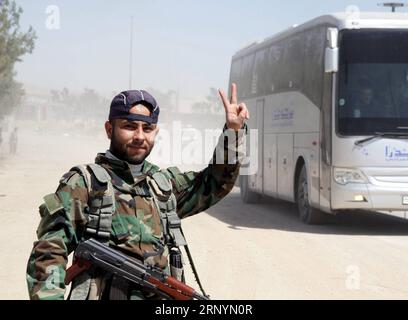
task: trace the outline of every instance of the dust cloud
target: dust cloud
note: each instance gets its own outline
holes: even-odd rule
[[[40,220],[38,209],[45,195],[55,192],[62,175],[76,165],[80,164],[93,163],[97,153],[104,152],[110,147],[104,129],[105,118],[79,118],[69,121],[56,117],[52,117],[41,108],[27,112],[27,106],[20,106],[14,116],[4,117],[1,123],[2,133],[2,142],[0,146],[0,231],[0,281],[2,285],[0,292],[0,299],[28,299],[25,278],[25,270],[30,251],[36,238],[36,229]],[[198,140],[205,136],[205,130],[222,130],[224,118],[220,116],[206,119],[202,116],[186,115],[162,115],[167,121],[159,121],[160,132],[153,152],[147,160],[162,167],[177,165],[182,170],[199,170],[205,167],[210,158],[204,160],[204,155],[212,156],[212,150],[205,151],[204,143]],[[16,154],[10,154],[10,137],[15,127],[18,128],[16,148]],[[190,146],[198,146],[203,157],[194,163],[188,155],[196,153],[198,149]],[[174,151],[173,145],[181,146],[183,152]],[[169,152],[172,156],[166,157],[163,152]],[[174,129],[182,131],[176,133]]]

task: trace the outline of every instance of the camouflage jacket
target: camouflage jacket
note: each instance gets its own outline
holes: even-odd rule
[[[40,207],[41,220],[37,232],[38,240],[34,244],[27,266],[27,281],[30,299],[64,299],[65,289],[64,281],[68,256],[83,239],[85,227],[88,220],[88,191],[83,177],[75,171],[70,171],[63,176],[55,193],[44,197],[44,202]],[[132,196],[123,193],[115,187],[121,181],[115,181],[118,177],[130,185],[136,185],[143,182],[143,177],[161,169],[145,160],[142,167],[142,176],[135,179],[130,172],[129,165],[125,162],[111,159],[102,154],[97,155],[95,162],[105,168],[112,177],[112,182],[115,189],[116,210],[112,218],[110,245],[121,249],[141,259],[148,253],[155,250],[155,245],[162,239],[163,235],[160,217],[152,199],[148,197]],[[175,168],[169,168],[162,171],[169,179],[173,186],[173,191],[177,201],[177,213],[181,219],[194,215],[205,210],[215,204],[229,193],[233,187],[239,172],[240,164],[238,159],[231,160],[231,149],[242,143],[244,133],[240,132],[236,141],[228,143],[225,137],[221,136],[212,160],[206,168],[199,172],[180,172]],[[167,267],[168,250],[164,250],[163,254],[154,257],[154,264],[163,268]],[[216,156],[223,153],[224,157],[221,163]]]

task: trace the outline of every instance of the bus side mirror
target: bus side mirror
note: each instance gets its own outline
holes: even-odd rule
[[[328,28],[327,33],[327,38],[328,46],[325,50],[325,72],[328,73],[338,72],[339,60],[338,38],[338,29],[336,28]]]
[[[328,73],[333,73],[338,72],[339,58],[339,49],[337,48],[326,48],[325,55],[325,72]]]

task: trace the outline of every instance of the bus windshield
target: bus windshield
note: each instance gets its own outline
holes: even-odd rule
[[[337,132],[342,135],[348,136],[355,135],[372,135],[386,133],[408,133],[408,30],[391,30],[368,29],[364,30],[343,30],[340,34],[340,64],[338,82],[338,93],[336,106]]]

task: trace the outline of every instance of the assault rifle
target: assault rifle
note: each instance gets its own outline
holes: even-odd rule
[[[108,272],[153,291],[167,299],[180,300],[209,300],[209,297],[199,294],[192,288],[180,281],[166,274],[163,270],[156,267],[147,266],[137,259],[128,256],[94,239],[90,239],[79,244],[75,252],[75,262],[67,271],[65,281],[67,286],[76,276],[94,266],[98,267]]]

